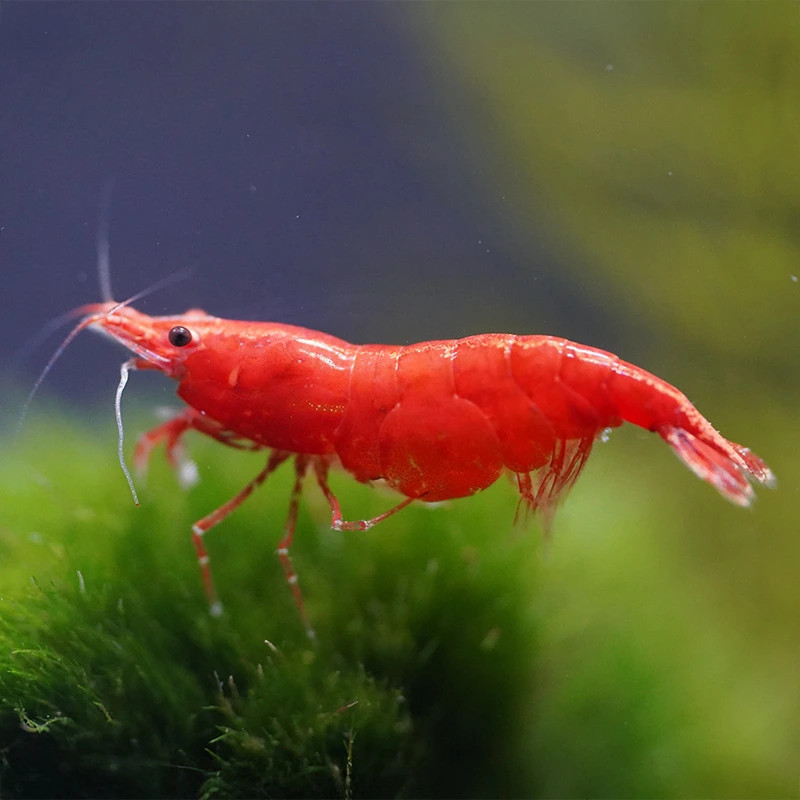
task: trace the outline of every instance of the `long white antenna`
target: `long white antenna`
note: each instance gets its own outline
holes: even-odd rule
[[[125,462],[123,446],[124,440],[124,434],[121,413],[121,398],[128,379],[128,375],[130,370],[136,369],[135,361],[132,359],[122,364],[120,370],[120,381],[116,392],[115,403],[115,414],[118,430],[118,456],[120,464],[129,486],[135,505],[139,506],[139,500],[133,482],[131,475]]]

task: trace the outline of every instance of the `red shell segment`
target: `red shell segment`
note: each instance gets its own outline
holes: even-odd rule
[[[399,397],[397,382],[397,358],[402,347],[363,346],[356,349],[351,371],[346,408],[341,421],[334,435],[334,444],[342,465],[361,482],[383,478],[379,444],[379,431],[387,416],[397,404]]]
[[[522,389],[511,373],[510,354],[516,337],[510,336],[481,335],[456,341],[453,362],[455,391],[457,395],[474,403],[488,419],[499,441],[505,466],[515,472],[528,472],[548,463],[555,444],[556,432],[549,419]]]
[[[178,393],[185,401],[238,435],[268,447],[300,453],[325,454],[334,452],[334,433],[341,421],[346,407],[353,355],[353,347],[331,337],[297,335],[297,329],[288,332],[261,329],[258,339],[248,341],[235,333],[203,337],[203,346],[186,358]]]
[[[581,439],[595,435],[609,424],[602,417],[594,403],[589,401],[586,396],[563,379],[562,368],[565,358],[566,340],[549,337],[515,337],[510,354],[511,372],[516,382],[552,424],[556,438],[562,440]]]
[[[467,496],[491,485],[499,476],[503,468],[503,456],[499,440],[486,415],[472,402],[458,396],[455,390],[452,360],[454,349],[454,342],[436,342],[410,346],[402,349],[397,359],[397,382],[400,399],[380,427],[379,438],[380,457],[383,473],[389,484],[406,495],[432,501]]]
[[[615,369],[608,379],[606,395],[609,401],[614,404],[620,417],[627,421],[652,431],[663,425],[680,425],[686,422],[686,410],[691,409],[694,413],[697,421],[704,420],[679,390],[649,372],[622,361],[618,361]]]

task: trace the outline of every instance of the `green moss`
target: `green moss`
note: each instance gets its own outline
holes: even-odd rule
[[[303,508],[293,554],[319,642],[308,643],[273,549],[282,527],[290,475],[280,471],[265,490],[207,537],[225,613],[219,620],[209,616],[189,538],[190,524],[241,487],[260,461],[206,442],[197,448],[205,482],[185,495],[163,465],[155,462],[139,508],[133,507],[109,447],[94,444],[85,430],[58,419],[38,429],[32,424],[3,471],[3,594],[0,621],[0,739],[3,790],[14,796],[205,796],[209,797],[376,796],[510,793],[526,786],[527,767],[519,752],[520,698],[530,689],[534,639],[524,596],[537,540],[517,538],[498,548],[492,538],[509,530],[514,498],[499,517],[477,505],[484,523],[465,536],[459,519],[446,510],[413,509],[375,534],[331,534],[320,498],[307,491],[312,509]],[[346,508],[372,514],[392,499],[340,479],[336,484]]]

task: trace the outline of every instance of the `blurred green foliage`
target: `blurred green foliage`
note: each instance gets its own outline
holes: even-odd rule
[[[639,3],[593,2],[425,4],[420,10],[420,33],[437,65],[436,74],[463,137],[472,141],[477,173],[515,227],[523,248],[527,237],[537,236],[565,255],[561,262],[575,283],[622,318],[646,319],[649,336],[663,330],[677,351],[691,346],[765,380],[796,383],[798,284],[791,279],[799,273],[797,131],[800,124],[800,22],[795,2],[764,3]]]

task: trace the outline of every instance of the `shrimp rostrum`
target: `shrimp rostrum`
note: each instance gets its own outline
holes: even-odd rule
[[[300,591],[288,556],[304,474],[311,470],[329,505],[334,530],[365,530],[415,500],[433,502],[469,496],[492,485],[504,472],[513,474],[520,496],[520,506],[541,513],[548,522],[557,504],[576,480],[602,431],[629,422],[658,434],[693,472],[733,503],[746,507],[755,499],[751,483],[773,485],[774,479],[766,464],[746,448],[723,438],[676,387],[605,351],[553,337],[488,334],[402,346],[354,345],[324,333],[283,324],[220,319],[195,309],[179,316],[151,317],[123,304],[108,302],[85,306],[77,331],[88,326],[122,343],[135,355],[123,365],[123,384],[129,370],[159,370],[175,380],[186,407],[180,414],[145,434],[136,447],[135,461],[141,468],[156,445],[163,442],[171,462],[177,462],[183,435],[192,429],[233,447],[269,451],[265,466],[234,498],[193,525],[194,542],[212,609],[220,610],[202,537],[233,510],[282,462],[292,459],[296,475],[285,532],[277,550],[301,611]],[[360,482],[383,481],[403,496],[402,502],[375,518],[347,522],[327,481],[330,466],[338,465]]]

